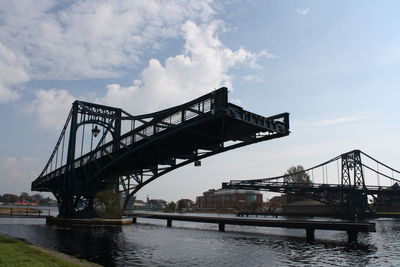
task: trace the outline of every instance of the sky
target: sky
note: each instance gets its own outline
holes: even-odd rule
[[[284,112],[290,112],[291,132],[289,136],[245,147],[204,159],[201,167],[186,166],[157,179],[138,192],[137,199],[154,198],[175,201],[182,198],[194,199],[208,189],[221,187],[221,183],[231,180],[262,178],[281,175],[292,165],[313,166],[350,150],[359,149],[396,169],[400,169],[400,48],[400,1],[301,1],[252,1],[248,0],[214,1],[189,0],[185,1],[94,1],[38,0],[16,1],[0,0],[0,194],[30,192],[30,184],[38,176],[50,156],[74,99],[120,107],[132,114],[142,114],[181,104],[223,86],[229,87],[229,101],[260,115],[269,116]],[[373,183],[377,177],[366,177],[367,181]]]

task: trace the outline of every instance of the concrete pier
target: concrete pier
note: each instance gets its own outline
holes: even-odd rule
[[[105,219],[101,218],[87,219],[77,219],[63,218],[51,217],[47,217],[46,220],[46,224],[51,225],[69,226],[72,225],[125,225],[132,224],[136,218],[128,217],[123,218],[119,219]]]

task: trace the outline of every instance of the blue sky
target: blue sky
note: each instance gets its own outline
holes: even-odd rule
[[[222,2],[202,1],[10,1],[0,1],[0,116],[2,124],[0,135],[0,194],[29,191],[31,181],[36,178],[50,155],[74,98],[121,107],[133,114],[141,114],[179,104],[222,86],[230,88],[230,100],[248,110],[267,116],[283,112],[291,112],[291,136],[239,149],[204,160],[201,168],[187,166],[158,179],[139,192],[138,197],[162,198],[169,201],[181,198],[194,198],[210,188],[218,188],[224,180],[266,177],[279,175],[295,163],[310,167],[344,152],[358,148],[399,170],[400,126],[399,100],[400,96],[400,20],[398,16],[399,1],[228,1]],[[366,178],[373,183],[375,177]]]

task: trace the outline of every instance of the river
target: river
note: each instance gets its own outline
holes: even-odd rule
[[[24,239],[33,244],[62,252],[106,266],[400,266],[400,220],[383,219],[375,221],[377,233],[359,233],[359,245],[350,247],[347,243],[347,233],[339,231],[315,231],[316,242],[307,243],[305,237],[305,230],[297,229],[284,229],[226,225],[226,232],[218,232],[218,225],[186,222],[173,222],[173,228],[167,228],[165,221],[138,218],[138,223],[134,225],[105,227],[99,226],[68,227],[46,226],[44,219],[0,218],[0,233]]]

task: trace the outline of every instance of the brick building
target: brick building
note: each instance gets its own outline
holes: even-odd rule
[[[227,209],[244,210],[249,208],[250,204],[254,206],[259,210],[262,206],[263,202],[263,198],[262,194],[258,191],[249,190],[227,189],[221,189],[217,190],[211,189],[203,193],[203,196],[196,197],[196,204],[197,208],[202,209]]]

